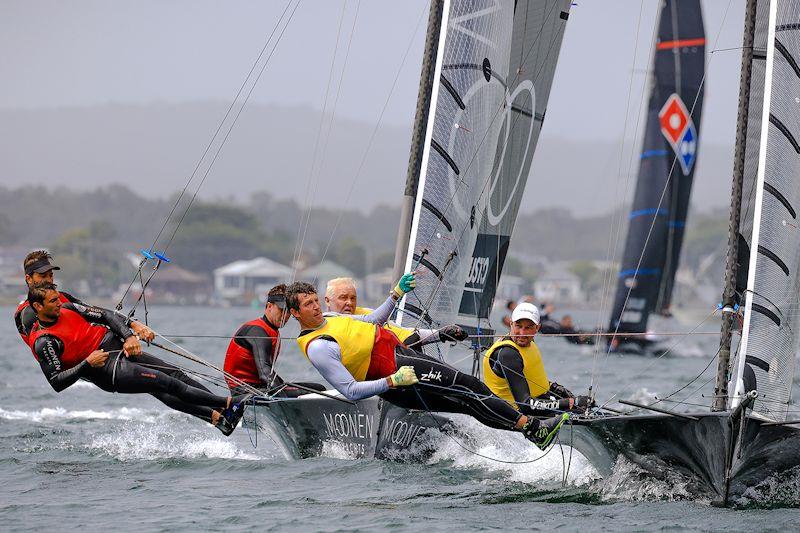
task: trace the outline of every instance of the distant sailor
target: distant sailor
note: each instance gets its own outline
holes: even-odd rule
[[[390,331],[382,327],[394,308],[396,301],[415,286],[413,272],[403,276],[386,301],[371,314],[324,317],[314,286],[304,282],[295,282],[287,288],[287,305],[293,317],[300,323],[301,332],[297,342],[303,352],[326,380],[348,399],[357,400],[376,395],[402,408],[469,414],[482,423],[494,428],[521,432],[538,446],[544,448],[550,443],[568,415],[554,417],[541,422],[534,418],[523,415],[496,396],[479,380],[437,360],[408,348]]]
[[[339,314],[350,315],[366,315],[372,313],[372,309],[357,306],[357,294],[355,282],[352,278],[343,277],[330,280],[326,287],[325,301],[328,312],[322,315],[326,317]],[[468,335],[463,329],[456,325],[448,325],[437,330],[418,328],[405,328],[388,321],[383,327],[393,332],[406,346],[417,349],[421,346],[435,342],[453,342],[465,340]]]
[[[142,355],[141,343],[118,313],[73,303],[62,303],[55,284],[45,282],[29,287],[28,300],[32,309],[36,312],[37,320],[29,334],[32,351],[49,383],[56,392],[61,392],[83,377],[105,391],[129,394],[148,393],[174,409],[206,419],[227,435],[233,432],[244,411],[244,402],[251,396],[222,397],[192,386],[152,366],[143,366],[134,361]],[[161,361],[149,355],[149,360]]]
[[[279,329],[284,326],[291,316],[286,309],[286,285],[280,283],[268,291],[263,315],[240,326],[230,341],[225,357],[224,368],[228,385],[233,395],[247,392],[241,382],[270,394],[286,397],[294,397],[306,393],[306,389],[325,391],[325,386],[315,383],[299,383],[303,389],[285,383],[275,372],[274,366],[281,347]]]
[[[485,383],[492,392],[504,400],[516,410],[532,416],[543,416],[554,412],[573,411],[584,411],[594,404],[587,396],[576,396],[564,387],[548,380],[539,350],[534,341],[534,336],[539,330],[541,320],[538,309],[532,303],[521,303],[513,310],[510,335],[494,343],[485,354],[482,362]]]

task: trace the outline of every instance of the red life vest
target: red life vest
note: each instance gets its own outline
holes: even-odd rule
[[[32,352],[36,340],[42,335],[51,335],[59,339],[63,344],[63,352],[61,359],[63,370],[71,368],[79,364],[98,348],[105,334],[109,331],[106,327],[89,322],[78,313],[69,309],[62,308],[59,319],[53,326],[43,327],[37,321],[29,337]]]
[[[18,306],[15,312],[15,318],[22,313],[24,309],[25,309],[31,306],[27,300],[23,300]],[[30,335],[20,333],[23,342],[31,348],[33,348],[33,343],[30,339]],[[64,294],[59,293],[59,299],[61,303],[68,303],[71,301],[63,295]]]
[[[234,337],[230,342],[226,354],[223,369],[226,375],[226,380],[230,388],[234,388],[240,384],[230,379],[228,375],[233,376],[244,382],[255,385],[260,385],[262,384],[252,351],[237,344]],[[239,329],[249,326],[256,326],[262,329],[274,342],[272,357],[273,363],[280,350],[280,336],[277,330],[273,329],[263,318],[258,318],[250,321],[242,325]]]
[[[376,327],[376,334],[366,378],[368,380],[384,378],[395,373],[397,369],[395,357],[395,348],[403,344],[392,330],[382,327]]]

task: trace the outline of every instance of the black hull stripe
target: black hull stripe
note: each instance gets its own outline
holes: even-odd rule
[[[432,325],[432,320],[428,314],[412,304],[406,303],[404,307],[403,311],[413,315],[424,322],[428,325]]]
[[[413,256],[413,260],[424,266],[439,279],[442,279],[442,275],[438,268],[433,265],[433,264],[423,257],[415,253]]]
[[[460,171],[454,160],[450,156],[444,149],[435,139],[431,139],[431,145],[435,151],[439,153],[445,160],[454,172],[456,175],[460,175]]]
[[[761,305],[756,303],[752,303],[752,310],[761,314],[767,317],[773,321],[779,328],[781,324],[780,318],[772,311],[765,307]]]
[[[452,232],[452,226],[442,213],[434,206],[427,200],[423,198],[422,201],[422,206],[432,213],[436,218],[438,218],[447,229],[448,231]]]
[[[452,97],[460,109],[464,110],[466,107],[462,99],[459,95],[456,90],[447,78],[443,75],[440,75],[440,81],[441,83]]]
[[[788,277],[789,273],[789,270],[785,263],[778,257],[775,253],[761,245],[758,245],[758,252],[763,255],[767,257],[777,264],[784,272]]]
[[[766,60],[766,55],[765,51],[761,50],[755,51],[754,49],[753,55],[753,59],[762,60]]]
[[[775,44],[776,49],[780,52],[792,68],[799,79],[800,77],[800,67],[795,60],[788,50],[780,41],[776,39]]]
[[[786,138],[792,145],[796,152],[796,153],[800,154],[800,146],[794,137],[786,126],[776,117],[770,113],[769,120]]]
[[[776,31],[782,31],[795,30],[800,29],[800,23],[788,23],[790,24],[785,24],[776,26]]]
[[[794,220],[797,218],[796,213],[794,209],[790,204],[788,200],[773,186],[765,182],[764,186],[765,190],[771,193],[777,200],[783,204]]]

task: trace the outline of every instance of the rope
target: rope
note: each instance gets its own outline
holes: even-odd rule
[[[289,0],[275,25],[269,35],[256,59],[215,131],[186,183],[181,191],[150,246],[150,252],[154,249],[189,187],[194,180],[203,162],[210,151],[223,127],[256,69],[276,31],[280,26],[287,11],[293,0]],[[280,35],[246,98],[218,149],[218,154],[228,137],[251,93],[264,71],[273,53],[301,0],[298,0]],[[175,229],[169,242],[171,243],[179,226],[189,209],[216,159],[215,155],[193,197]],[[140,264],[130,283],[123,294],[118,305],[120,307],[145,263],[147,259],[143,259]]]
[[[671,182],[672,175],[678,160],[678,154],[676,153],[673,158],[667,178],[650,225],[633,277],[636,280],[640,268],[656,222],[658,218],[658,212],[661,208],[668,188]],[[704,86],[708,69],[713,59],[713,54],[709,59],[697,90],[688,115],[692,116]],[[713,49],[716,49],[727,15],[730,4],[729,0],[724,16],[716,36]],[[620,313],[620,317],[627,306],[633,289],[636,284],[630,284]],[[607,362],[611,352],[611,347],[609,343],[606,353],[605,361]],[[621,322],[617,319],[614,334],[618,333]],[[637,132],[638,130],[638,124],[642,114],[640,110],[637,120]],[[593,384],[594,378],[595,368],[593,366],[592,379]],[[633,162],[633,160],[630,161],[628,175]]]

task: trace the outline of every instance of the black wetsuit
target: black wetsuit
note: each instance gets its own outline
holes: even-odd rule
[[[575,395],[557,383],[551,383],[548,392],[536,397],[532,398],[527,380],[524,375],[524,363],[521,354],[511,346],[502,346],[493,352],[489,358],[489,363],[493,372],[507,381],[515,402],[522,413],[533,416],[551,416],[553,409],[544,409],[534,408],[535,400],[544,400],[568,398]]]
[[[282,397],[296,397],[310,392],[286,383],[274,370],[273,365],[276,360],[280,344],[262,328],[250,323],[246,323],[237,330],[232,339],[235,344],[252,354],[261,384],[252,384],[248,387],[229,382],[229,387],[233,395],[242,394],[252,391],[251,387],[259,390],[266,394]],[[323,391],[327,388],[322,384],[309,382],[297,382],[303,388],[318,391]],[[279,331],[278,327],[272,324],[265,315],[260,318],[274,331]]]
[[[109,329],[97,348],[110,352],[109,357],[103,367],[94,368],[85,360],[70,369],[62,370],[61,356],[64,351],[63,341],[55,336],[43,333],[35,340],[33,348],[43,373],[55,391],[60,392],[83,377],[105,391],[130,394],[149,393],[170,407],[210,421],[212,408],[223,408],[227,406],[227,398],[213,394],[175,367],[149,354],[127,357],[121,353],[124,338],[131,336],[132,332],[125,322],[125,317],[112,311],[70,303],[62,307],[76,312],[87,321],[105,326]],[[44,328],[53,324],[41,323]]]
[[[413,366],[419,381],[417,385],[410,387],[397,387],[379,395],[386,400],[403,408],[469,414],[485,425],[498,429],[513,430],[522,415],[502,399],[494,395],[484,383],[474,376],[462,372],[427,355],[399,345],[395,352],[396,367]]]

